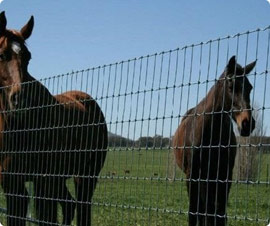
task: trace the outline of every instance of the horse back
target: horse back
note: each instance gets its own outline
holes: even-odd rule
[[[86,106],[82,103],[85,101],[90,100],[92,99],[90,95],[86,93],[79,91],[70,91],[57,95],[54,96],[59,103],[64,104],[65,108],[70,108],[68,109],[75,108],[81,111],[86,111],[90,109],[86,109]]]

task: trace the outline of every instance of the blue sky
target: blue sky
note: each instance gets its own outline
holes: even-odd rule
[[[44,1],[30,0],[5,0],[0,4],[0,9],[6,11],[9,28],[20,29],[33,14],[35,18],[35,25],[33,33],[27,42],[32,55],[29,71],[35,78],[42,78],[78,70],[111,63],[127,59],[184,46],[190,44],[225,36],[270,25],[270,4],[265,0],[228,0],[224,1],[210,0],[199,1],[195,0],[182,1],[138,0],[115,0],[99,1],[81,0],[77,1],[65,0],[48,0]],[[258,98],[263,99],[263,92],[259,90]],[[263,86],[264,80],[257,82],[257,86]],[[251,55],[248,60],[254,60],[255,56]],[[260,67],[257,71],[262,71],[265,67]],[[162,127],[158,133],[163,133]],[[225,64],[219,67],[224,68]],[[219,75],[222,69],[218,71]]]
[[[138,0],[115,0],[99,1],[81,0],[77,1],[67,0],[48,0],[44,1],[30,0],[4,0],[0,6],[0,10],[5,10],[8,21],[8,27],[20,29],[32,14],[35,18],[35,26],[32,37],[27,41],[33,56],[30,66],[30,70],[35,77],[50,76],[84,68],[106,64],[125,59],[169,49],[206,40],[217,37],[266,26],[270,24],[270,4],[265,0],[228,0],[224,1],[208,0],[201,1],[195,0],[182,1]]]

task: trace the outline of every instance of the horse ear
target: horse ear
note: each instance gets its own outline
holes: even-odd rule
[[[248,74],[252,71],[256,64],[257,60],[255,60],[255,61],[245,66],[244,70],[246,75],[247,74]]]
[[[3,35],[4,31],[5,33],[7,22],[5,14],[5,11],[2,11],[0,14],[0,36]]]
[[[25,40],[29,38],[32,33],[32,32],[34,25],[34,18],[32,15],[29,21],[28,21],[26,25],[24,25],[20,31],[22,36],[24,39]]]
[[[233,74],[235,73],[236,65],[236,56],[232,56],[229,61],[226,67],[227,76],[229,74]]]

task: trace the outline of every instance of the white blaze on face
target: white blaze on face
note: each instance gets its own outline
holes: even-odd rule
[[[13,51],[17,54],[19,54],[20,50],[21,52],[21,47],[19,43],[17,42],[12,42],[12,43],[11,47]]]
[[[0,5],[3,1],[5,0],[0,0]],[[0,222],[0,226],[3,226],[1,224]]]
[[[270,5],[270,0],[268,0],[267,1]],[[270,226],[270,224],[268,225],[266,226]]]

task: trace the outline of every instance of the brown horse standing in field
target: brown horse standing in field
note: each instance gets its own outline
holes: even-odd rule
[[[25,181],[32,181],[34,185],[34,191],[35,207],[39,221],[39,225],[55,225],[57,221],[57,201],[62,207],[64,224],[71,224],[74,214],[74,204],[77,209],[77,225],[84,226],[91,225],[91,202],[99,174],[105,161],[108,139],[107,128],[104,116],[96,101],[87,94],[79,91],[71,91],[53,97],[48,89],[30,75],[27,69],[31,56],[25,44],[25,40],[30,37],[34,24],[33,16],[29,21],[20,31],[6,29],[6,18],[3,11],[0,15],[0,89],[1,101],[0,124],[2,145],[0,155],[1,159],[1,184],[6,195],[7,209],[7,226],[24,226],[26,217],[29,198],[25,185]],[[75,203],[66,186],[66,179],[74,176],[76,199]]]
[[[64,178],[58,178],[57,181],[54,179],[48,179],[50,184],[57,182],[52,190],[51,198],[57,200],[60,204],[62,208],[63,220],[63,225],[71,225],[73,219],[75,214],[75,201],[70,193],[67,188],[65,183],[66,179]],[[5,176],[5,181],[2,180],[2,174],[7,174],[15,171],[9,172],[12,166],[11,165],[14,161],[14,156],[9,152],[5,153],[3,143],[7,144],[7,142],[3,142],[3,133],[6,132],[4,128],[8,129],[9,125],[6,121],[7,118],[5,114],[2,113],[6,111],[3,105],[2,95],[1,97],[0,102],[0,112],[1,110],[0,119],[0,148],[2,148],[0,167],[0,182],[4,189],[7,187],[6,181],[9,176]],[[85,97],[90,98],[90,97],[83,93],[78,91],[71,91],[55,96],[55,97],[59,103],[65,105],[65,107],[70,106],[86,111],[85,107],[80,103]],[[53,223],[56,223],[56,205],[53,205],[54,211],[52,217],[44,215],[42,220],[49,221],[49,220],[54,221]],[[36,191],[36,194],[40,194],[43,199],[47,198],[42,192]],[[14,222],[18,222],[8,218],[8,225],[12,225]],[[10,215],[9,212],[15,206],[11,205],[8,209],[8,216]],[[39,208],[40,203],[37,200],[36,207]],[[50,225],[51,223],[44,223],[40,225]],[[43,214],[38,208],[36,212]],[[5,136],[6,140],[10,140],[8,136]],[[31,181],[30,177],[28,177],[27,181]],[[23,211],[27,210],[26,207]],[[21,224],[25,224],[22,221]],[[38,216],[41,218],[41,215]],[[27,193],[24,194],[27,195]]]
[[[225,226],[227,221],[226,214],[226,209],[231,183],[236,151],[236,138],[233,129],[232,120],[236,121],[241,136],[249,136],[255,126],[255,121],[252,115],[250,103],[250,94],[252,87],[246,75],[250,73],[256,64],[256,61],[243,67],[236,63],[235,55],[229,61],[223,73],[210,90],[204,99],[195,107],[189,110],[183,118],[178,128],[175,133],[173,141],[175,158],[178,166],[185,172],[187,179],[187,185],[189,197],[189,226],[203,225],[212,226]]]

